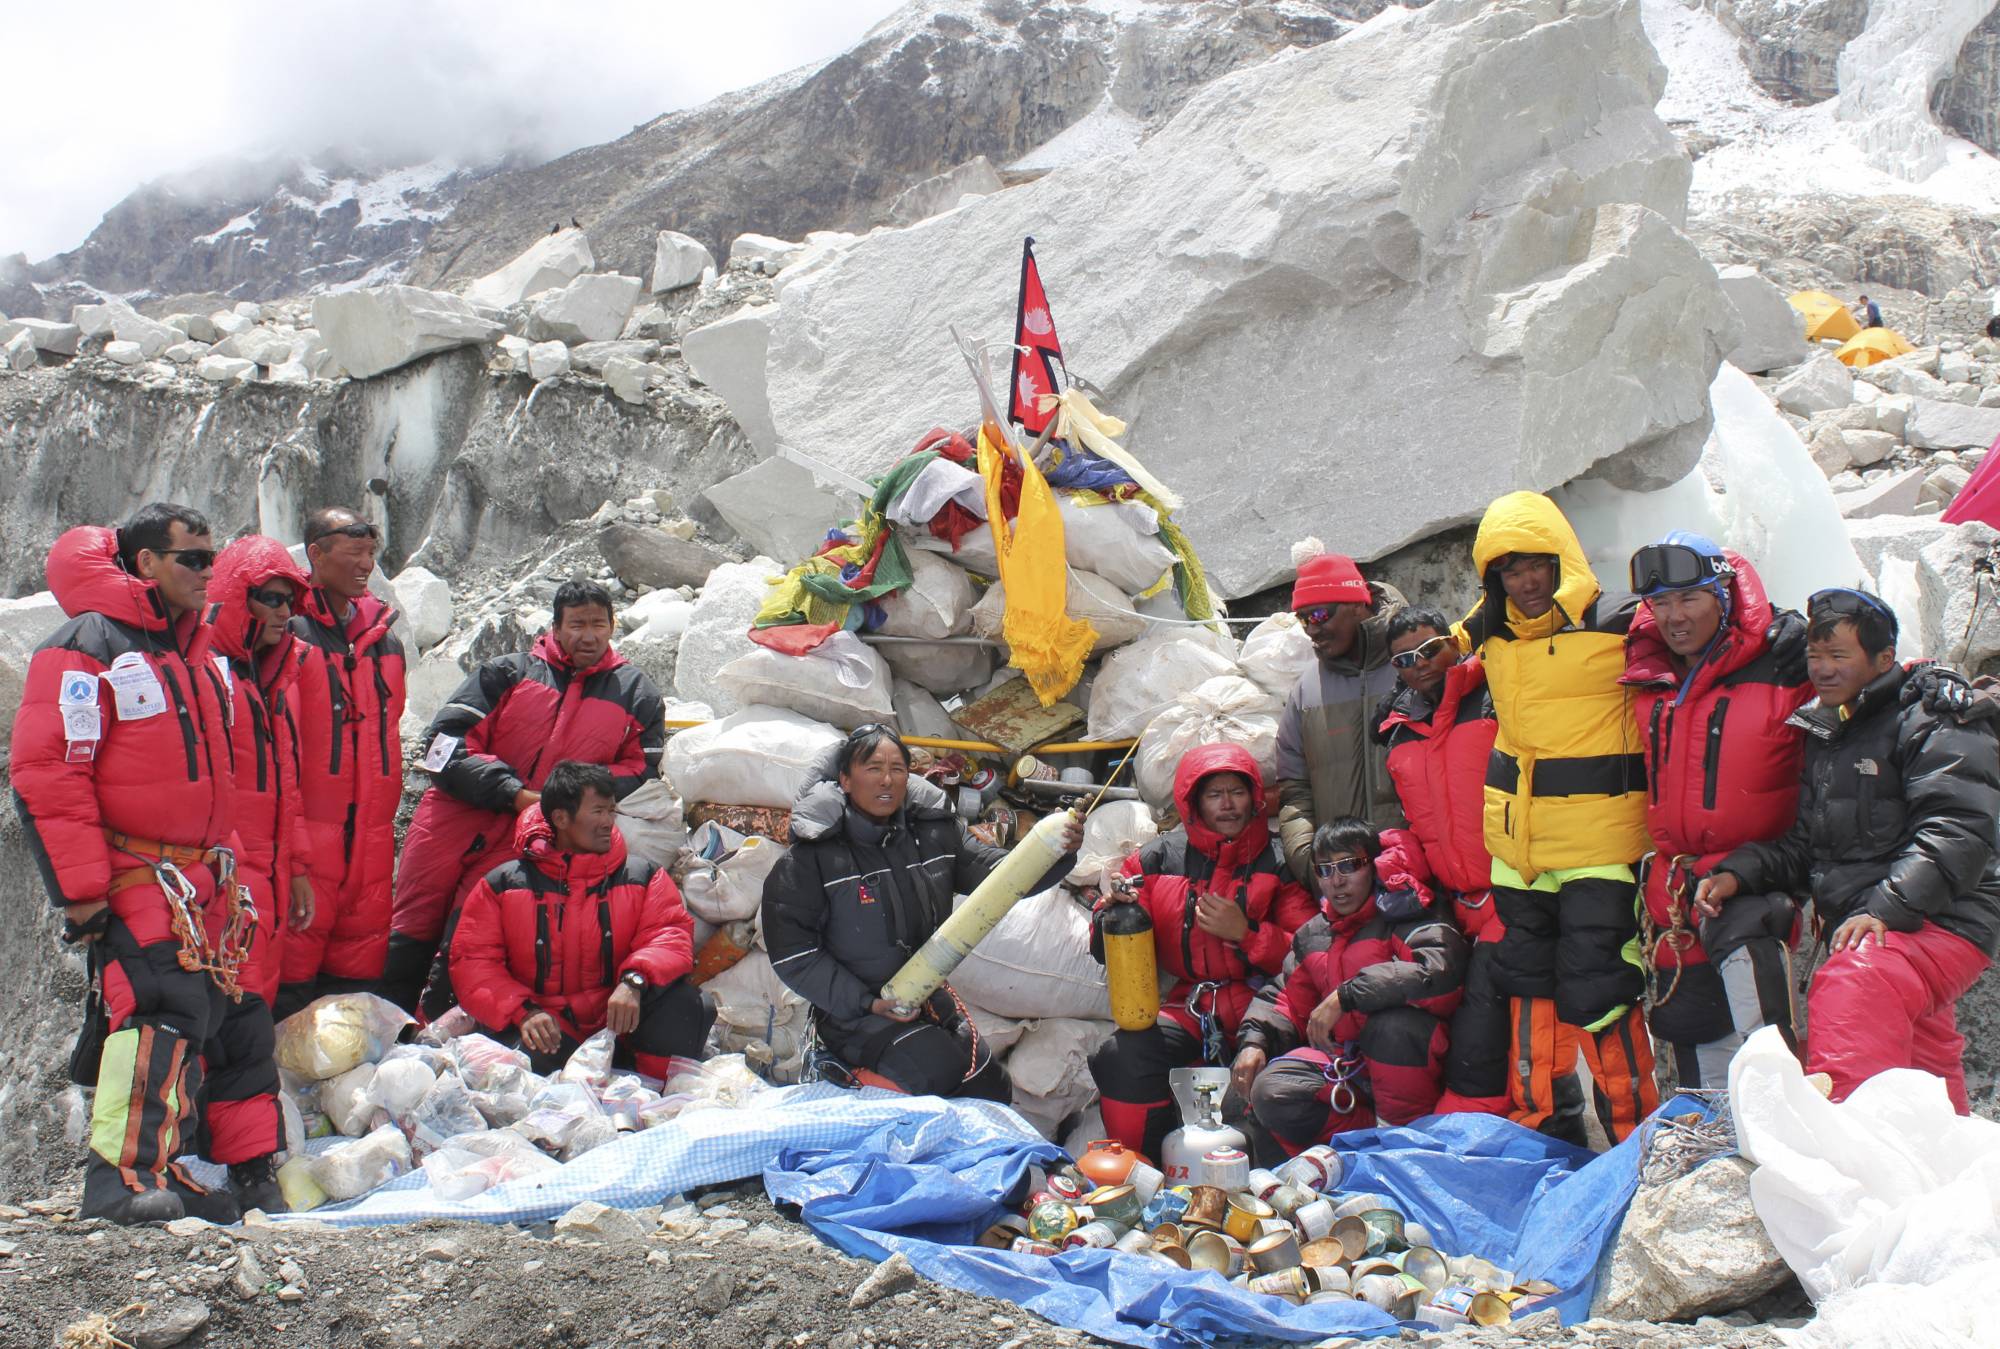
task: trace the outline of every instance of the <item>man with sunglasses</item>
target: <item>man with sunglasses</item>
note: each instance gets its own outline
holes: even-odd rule
[[[1280,715],[1277,745],[1278,831],[1281,848],[1294,879],[1310,886],[1312,841],[1317,828],[1341,817],[1361,817],[1380,827],[1401,827],[1403,812],[1386,767],[1385,750],[1374,741],[1372,712],[1397,681],[1388,661],[1387,623],[1405,602],[1393,587],[1365,581],[1351,557],[1324,552],[1317,540],[1307,540],[1293,548],[1297,573],[1291,605],[1311,642],[1317,660],[1289,696]]]
[[[1790,1041],[1794,1035],[1788,950],[1796,919],[1793,902],[1783,893],[1743,893],[1713,917],[1704,918],[1691,907],[1694,888],[1733,848],[1783,834],[1796,816],[1801,739],[1789,718],[1812,697],[1811,686],[1770,635],[1803,637],[1803,620],[1773,607],[1752,564],[1701,535],[1679,530],[1631,555],[1630,588],[1642,600],[1627,637],[1624,683],[1632,689],[1635,726],[1645,748],[1648,788],[1645,818],[1653,852],[1644,873],[1645,941],[1652,1035],[1673,1046],[1677,1078],[1682,1087],[1714,1089],[1726,1084],[1728,1063],[1752,1030],[1773,1023]]]
[[[196,1108],[236,1098],[240,1079],[260,1066],[224,1060],[211,1049],[229,1002],[218,979],[235,968],[208,937],[209,910],[235,901],[225,677],[212,660],[198,619],[214,558],[208,523],[189,507],[153,502],[120,528],[79,527],[64,534],[49,552],[47,580],[69,619],[37,650],[28,671],[12,742],[10,769],[15,801],[50,897],[65,912],[64,940],[92,944],[93,991],[70,1071],[80,1085],[95,1086],[81,1213],[121,1223],[165,1221],[190,1213],[221,1223],[236,1221],[239,1208],[226,1192],[209,1192],[174,1161],[195,1146]]]
[[[1969,1114],[1955,1005],[2000,951],[2000,857],[1996,857],[1994,826],[2000,810],[2000,757],[1991,720],[1957,721],[1906,692],[1916,675],[1896,663],[1897,620],[1881,599],[1861,591],[1834,588],[1816,593],[1808,603],[1808,664],[1815,702],[1790,719],[1806,733],[1796,820],[1779,838],[1738,848],[1723,858],[1695,892],[1696,909],[1712,917],[1743,894],[1792,890],[1809,894],[1830,952],[1808,989],[1806,1069],[1831,1078],[1833,1100],[1842,1100],[1873,1075],[1895,1066],[1917,1068],[1941,1077],[1956,1111]]]
[[[290,625],[307,650],[293,702],[300,729],[301,792],[316,903],[310,927],[287,934],[282,953],[282,981],[276,1011],[280,1019],[320,994],[376,989],[383,975],[388,943],[396,845],[394,827],[402,790],[401,718],[405,699],[404,652],[391,627],[397,615],[367,589],[379,548],[379,532],[351,510],[334,507],[313,512],[303,531],[311,582]]]

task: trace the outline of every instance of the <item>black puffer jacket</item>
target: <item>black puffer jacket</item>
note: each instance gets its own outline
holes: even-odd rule
[[[2000,855],[1996,854],[1996,815],[2000,815],[2000,753],[1989,721],[1962,725],[1900,701],[1907,672],[1899,665],[1870,684],[1857,699],[1852,717],[1843,720],[1837,710],[1808,707],[1789,719],[1807,732],[1798,817],[1792,828],[1778,840],[1737,848],[1716,867],[1737,875],[1745,892],[1802,891],[1809,893],[1828,928],[1859,912],[1870,914],[1895,931],[1916,931],[1927,919],[1971,942],[1990,957],[2000,951]]]
[[[912,776],[900,818],[889,826],[878,824],[851,807],[830,769],[800,795],[791,815],[791,850],[767,877],[761,906],[765,945],[778,978],[836,1025],[850,1027],[867,1019],[882,986],[952,913],[954,896],[974,890],[1007,854],[968,836],[940,787]],[[1035,893],[1062,880],[1075,860],[1067,856],[1032,888]]]

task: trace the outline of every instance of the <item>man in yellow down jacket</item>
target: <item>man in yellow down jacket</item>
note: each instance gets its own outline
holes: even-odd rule
[[[1614,1139],[1623,1139],[1658,1103],[1651,1044],[1638,1005],[1642,991],[1634,866],[1648,849],[1643,750],[1621,678],[1630,607],[1607,613],[1575,532],[1551,500],[1540,494],[1515,491],[1492,502],[1481,523],[1472,549],[1485,594],[1456,631],[1463,647],[1482,656],[1499,726],[1486,777],[1484,827],[1497,910],[1506,930],[1495,954],[1496,981],[1512,1003],[1512,1118],[1581,1143],[1581,1092],[1573,1067],[1580,1048],[1596,1085],[1599,1116]]]

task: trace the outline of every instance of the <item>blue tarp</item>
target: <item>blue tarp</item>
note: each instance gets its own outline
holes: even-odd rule
[[[1214,1273],[1182,1271],[1144,1256],[1083,1249],[1049,1259],[972,1245],[1031,1166],[1062,1155],[1012,1112],[985,1102],[911,1098],[818,1085],[777,1090],[747,1110],[704,1110],[604,1146],[552,1172],[455,1203],[433,1197],[420,1171],[352,1203],[297,1216],[346,1226],[443,1217],[528,1223],[550,1218],[587,1199],[626,1208],[664,1201],[693,1187],[761,1175],[773,1201],[798,1204],[812,1229],[844,1252],[879,1259],[901,1250],[927,1278],[1016,1303],[1054,1321],[1116,1342],[1159,1349],[1236,1337],[1295,1342],[1394,1331],[1396,1323],[1365,1303],[1295,1306],[1235,1288]],[[1489,1116],[1452,1114],[1407,1127],[1357,1131],[1334,1139],[1347,1168],[1342,1189],[1389,1193],[1409,1217],[1425,1223],[1448,1254],[1473,1253],[1566,1290],[1550,1302],[1569,1322],[1587,1317],[1600,1256],[1613,1238],[1638,1181],[1639,1135],[1599,1158]],[[1687,1097],[1667,1106],[1674,1115],[1704,1108]]]

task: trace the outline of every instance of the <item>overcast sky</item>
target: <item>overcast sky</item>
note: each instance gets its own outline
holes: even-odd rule
[[[90,4],[9,4],[6,15],[8,132],[0,138],[0,255],[23,251],[34,261],[78,245],[108,208],[145,180],[224,156],[347,145],[412,148],[427,154],[481,155],[515,137],[532,135],[549,155],[614,138],[653,116],[836,54],[899,5],[899,0],[584,0],[569,5],[505,0],[342,0],[330,5],[212,3],[198,6],[99,0]]]

